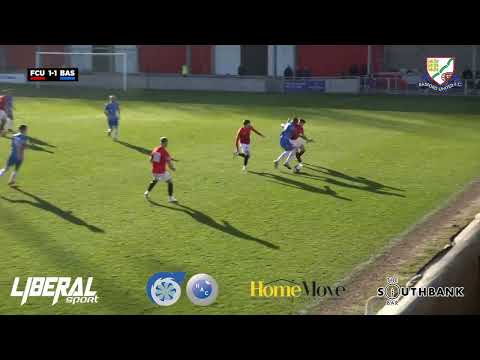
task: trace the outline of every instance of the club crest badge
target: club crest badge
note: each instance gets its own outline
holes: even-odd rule
[[[418,85],[421,88],[429,88],[436,91],[443,92],[455,87],[459,88],[463,87],[463,83],[458,75],[455,74],[455,57],[427,57],[425,62],[426,72],[422,80]]]

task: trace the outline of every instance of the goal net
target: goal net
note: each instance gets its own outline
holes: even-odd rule
[[[79,82],[62,83],[62,85],[106,88],[111,89],[122,89],[126,92],[128,87],[127,81],[128,77],[127,62],[127,53],[120,52],[44,52],[39,51],[35,53],[35,66],[39,68],[62,68],[71,67],[78,68],[79,72]],[[49,83],[37,82],[37,87]],[[53,83],[57,85],[60,83]]]

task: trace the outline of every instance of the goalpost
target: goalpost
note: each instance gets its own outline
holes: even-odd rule
[[[42,55],[60,55],[67,56],[76,55],[99,56],[119,56],[122,60],[122,70],[123,90],[127,92],[127,53],[123,52],[109,53],[105,52],[105,53],[81,52],[47,52],[37,51],[35,54],[35,59],[36,67],[43,67],[41,59]],[[40,82],[36,83],[37,88],[40,87]]]

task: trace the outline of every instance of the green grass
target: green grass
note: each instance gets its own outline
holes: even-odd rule
[[[480,104],[477,99],[457,97],[423,97],[284,95],[170,92],[136,92],[120,98],[122,108],[121,139],[128,144],[114,143],[104,135],[106,124],[102,110],[106,91],[94,91],[16,88],[16,123],[28,122],[31,136],[44,142],[35,150],[29,150],[19,180],[21,192],[8,188],[4,177],[0,184],[0,314],[290,314],[302,309],[308,300],[258,300],[249,297],[249,283],[253,280],[273,281],[277,279],[314,280],[321,284],[332,285],[346,276],[357,266],[377,254],[397,236],[476,177],[480,170],[478,137]],[[149,276],[158,271],[186,271],[187,277],[200,272],[210,273],[219,282],[220,294],[216,303],[208,307],[195,307],[185,295],[173,306],[162,309],[150,303],[145,294],[145,285]],[[20,299],[9,297],[14,277],[41,276],[83,276],[94,275],[94,287],[101,299],[94,305],[51,305],[51,299],[32,298],[20,308]],[[273,169],[272,161],[281,151],[278,144],[279,124],[294,113],[307,118],[306,134],[317,141],[308,148],[303,176]],[[182,206],[167,205],[165,184],[159,184],[151,196],[158,206],[148,204],[142,195],[150,179],[150,165],[142,150],[157,146],[160,136],[169,136],[171,154],[180,160],[174,173],[175,193]],[[243,118],[250,118],[267,139],[253,136],[252,156],[249,175],[241,174],[241,159],[232,159],[233,138]],[[9,141],[0,138],[1,162],[8,156]]]

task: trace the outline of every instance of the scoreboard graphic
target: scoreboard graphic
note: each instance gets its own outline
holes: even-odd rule
[[[45,81],[78,81],[78,68],[27,68],[27,80],[32,82]]]

